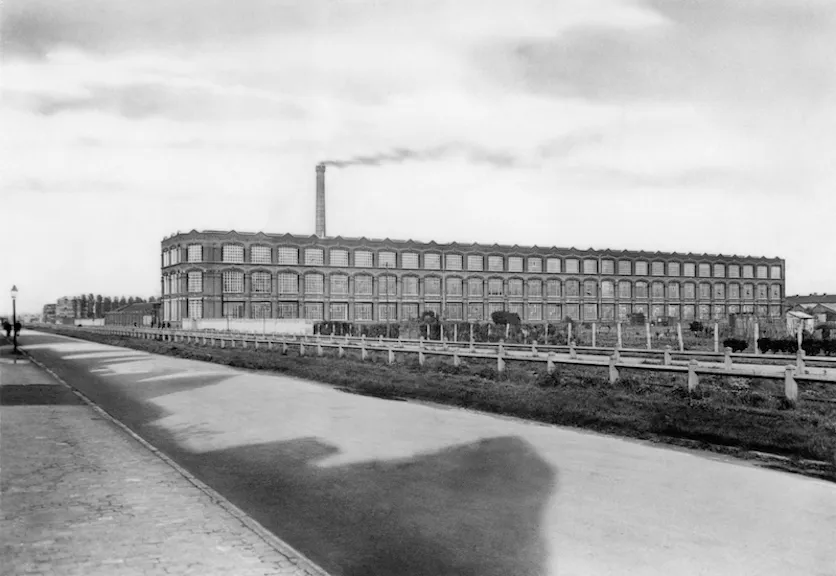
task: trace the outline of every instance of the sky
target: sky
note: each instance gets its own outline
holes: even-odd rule
[[[836,4],[830,0],[726,0],[722,2],[666,0],[218,0],[5,0],[0,6],[2,45],[0,133],[0,187],[6,244],[0,255],[0,282],[19,287],[19,310],[36,312],[60,296],[84,293],[149,296],[160,293],[160,240],[179,231],[207,229],[314,234],[315,164],[327,160],[328,235],[588,248],[734,254],[786,258],[788,293],[836,292],[836,64]],[[0,314],[11,306],[0,297]]]

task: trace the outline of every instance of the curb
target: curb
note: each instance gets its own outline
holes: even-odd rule
[[[157,448],[141,437],[94,402],[83,393],[72,386],[65,381],[53,371],[26,351],[20,348],[24,356],[41,369],[48,373],[55,380],[69,389],[87,405],[97,413],[129,436],[177,472],[193,485],[209,497],[211,501],[229,513],[277,552],[284,556],[293,564],[303,569],[313,576],[332,576],[304,555],[279,538],[222,495],[197,478]]]

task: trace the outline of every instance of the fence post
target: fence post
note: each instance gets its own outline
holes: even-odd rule
[[[395,356],[393,348],[389,345],[388,352],[388,362],[390,365],[395,363]]]
[[[254,342],[254,349],[257,350],[258,350],[259,346],[259,343],[257,339]]]
[[[531,346],[532,356],[534,357],[538,357],[539,355],[537,348],[536,343],[533,342]]]
[[[803,321],[798,322],[797,333],[797,341],[798,349],[800,350],[802,349],[803,337]]]
[[[715,322],[714,325],[714,351],[715,353],[719,353],[719,326],[717,322]]]
[[[597,324],[593,321],[591,326],[592,330],[592,335],[591,333],[592,341],[592,347],[594,348],[596,347],[597,337]]]
[[[461,362],[457,349],[454,349],[453,358],[453,365],[456,367],[460,366]]]
[[[569,344],[569,354],[570,358],[575,359],[577,358],[577,353],[575,347],[575,343],[573,339]]]
[[[302,342],[300,342],[299,347],[299,355],[303,357],[304,355],[305,357],[305,344]]]
[[[573,338],[572,337],[572,324],[571,322],[567,324],[567,342],[572,342]]]
[[[613,355],[609,357],[609,371],[608,369],[609,377],[609,381],[611,385],[617,383],[620,377],[618,370],[616,366],[617,359],[614,353]]]
[[[754,324],[754,352],[757,356],[760,352],[758,345],[758,341],[760,338],[759,322],[758,324],[757,320]]]
[[[650,323],[648,322],[647,321],[645,325],[646,329],[646,347],[648,350],[652,349],[652,340],[651,336]]]
[[[225,348],[225,341],[222,337],[220,340],[220,346],[221,348]]]
[[[400,335],[399,334],[397,341],[397,347],[399,348],[403,348],[403,345],[402,340]]]
[[[621,322],[617,322],[617,349],[621,349],[623,347],[622,332],[622,324]]]
[[[418,358],[419,364],[420,366],[424,366],[426,360],[423,348],[420,348],[418,352]]]
[[[510,323],[508,323],[507,325],[506,323],[505,338],[506,340],[509,339],[510,335]]]
[[[805,360],[804,362],[805,353],[803,349],[799,347],[797,354],[796,362],[797,366],[797,370],[799,374],[804,374],[805,368]]]
[[[786,399],[793,403],[796,403],[798,399],[798,389],[796,381],[793,374],[793,367],[789,364],[785,369],[785,377],[784,381],[785,387],[785,395]]]
[[[342,358],[345,357],[345,351],[341,342],[338,346],[338,358]]]
[[[443,350],[447,350],[448,348],[448,342],[444,334],[442,334],[441,339],[442,344],[442,348]]]
[[[677,322],[677,335],[680,353],[684,351],[684,345],[682,333],[682,326],[681,322]]]
[[[617,347],[613,352],[613,357],[617,360],[615,361],[620,361],[620,351]]]
[[[424,340],[423,336],[419,336],[419,349],[423,349],[424,347]]]
[[[473,325],[471,322],[470,327],[470,336],[469,340],[471,343],[471,347],[474,340],[474,332]]]
[[[366,347],[365,342],[364,340],[361,344],[361,360],[363,361],[367,360],[368,356],[368,353]]]
[[[346,334],[344,334],[344,344],[349,344],[349,336],[346,332]]]
[[[502,348],[499,347],[497,357],[497,372],[501,374],[505,371],[506,365],[505,367],[505,362],[503,358],[503,353]]]
[[[457,324],[458,323],[454,324],[453,337],[453,342],[457,342],[458,341],[457,334]]]
[[[725,358],[724,356],[725,369],[730,370],[732,369],[732,356],[731,358],[732,349],[729,347],[725,347],[724,350]]]
[[[475,344],[473,338],[471,338],[469,344],[469,348],[470,352],[475,352]]]
[[[378,344],[382,346],[383,344],[383,336],[381,335],[379,335],[378,340]]]
[[[500,339],[498,345],[497,349],[499,354],[504,354],[504,339]]]
[[[671,365],[671,348],[668,344],[664,349],[663,364],[666,366]]]
[[[323,348],[320,342],[317,342],[316,347],[316,352],[317,356],[323,356]]]
[[[247,343],[245,338],[246,337],[242,335],[241,340],[242,348],[247,348]]]
[[[696,372],[696,368],[699,366],[696,360],[692,360],[689,362],[688,369],[687,384],[689,393],[695,390],[699,383],[699,378]]]

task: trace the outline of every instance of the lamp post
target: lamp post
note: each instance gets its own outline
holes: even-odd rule
[[[386,280],[384,293],[385,299],[386,321],[386,338],[389,339],[390,337],[390,319],[389,296],[391,281],[392,277],[389,275],[388,271],[391,267],[391,263],[387,262],[383,264],[386,271],[385,276]]]
[[[13,307],[13,320],[12,324],[13,334],[13,347],[14,353],[18,353],[17,338],[17,333],[16,326],[17,322],[16,317],[16,298],[18,293],[18,289],[13,285],[11,292],[11,296]]]

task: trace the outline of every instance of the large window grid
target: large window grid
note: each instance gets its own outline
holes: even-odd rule
[[[237,271],[225,271],[222,276],[223,292],[226,293],[243,293],[244,289],[244,276],[243,272]]]
[[[354,253],[354,266],[362,268],[364,267],[368,268],[373,266],[373,254],[371,251],[361,250],[356,250]]]
[[[615,262],[610,259],[601,259],[601,274],[607,275],[611,275],[615,273]]]
[[[320,295],[324,293],[324,277],[320,274],[305,274],[305,294],[316,295]]]
[[[349,292],[349,285],[348,276],[339,274],[332,274],[330,277],[330,295],[347,295]]]
[[[636,261],[634,267],[634,274],[641,276],[648,276],[648,262],[644,261]]]
[[[529,273],[538,273],[542,272],[542,259],[539,257],[529,257],[527,260],[527,268]]]
[[[329,316],[330,320],[335,321],[348,321],[348,303],[329,303]]]
[[[373,293],[373,281],[371,276],[364,275],[360,275],[354,277],[354,294],[357,296],[371,296]]]
[[[419,257],[418,253],[412,252],[404,252],[401,256],[402,267],[406,269],[419,269]]]
[[[437,253],[424,253],[424,269],[431,270],[441,270],[441,255]]]
[[[508,292],[509,296],[514,296],[521,297],[523,294],[523,281],[520,279],[508,279]]]
[[[512,256],[508,258],[508,272],[523,272],[523,258],[519,256]]]
[[[406,276],[402,278],[402,288],[404,296],[419,296],[419,282],[417,277],[411,276]]]
[[[201,299],[188,299],[188,317],[191,319],[201,319],[203,316],[203,303]]]
[[[462,280],[459,278],[446,278],[445,292],[447,297],[462,297]]]
[[[378,257],[379,267],[384,268],[397,268],[396,257],[396,253],[392,251],[380,251]]]
[[[496,271],[500,272],[504,270],[503,260],[503,256],[492,256],[488,256],[488,271]]]
[[[488,280],[488,296],[502,296],[504,291],[503,288],[503,279],[492,278]]]
[[[298,318],[298,304],[295,302],[279,302],[277,308],[277,317],[283,319],[293,319]]]
[[[598,263],[596,259],[583,259],[583,273],[588,275],[592,275],[597,274]]]
[[[537,299],[542,298],[542,281],[539,279],[532,279],[528,281],[528,297]]]
[[[651,276],[664,276],[664,262],[658,261],[654,261],[651,265]]]
[[[472,278],[467,280],[468,292],[468,297],[481,297],[483,293],[483,280],[479,279]]]
[[[480,255],[467,255],[467,269],[470,271],[483,271],[484,266],[483,257]]]
[[[320,266],[324,265],[324,250],[319,248],[307,248],[304,252],[304,264],[307,266]]]
[[[193,271],[188,273],[188,292],[193,293],[203,293],[203,273],[199,271]]]
[[[278,278],[278,291],[282,294],[297,294],[299,288],[298,275],[291,273],[279,273]]]
[[[397,280],[396,276],[389,275],[379,276],[378,283],[379,296],[384,296],[393,297],[397,296]]]
[[[298,265],[298,249],[294,247],[279,247],[277,250],[277,263],[280,265]]]
[[[683,266],[683,276],[688,277],[696,277],[696,263],[685,263]]]
[[[445,254],[445,269],[448,270],[460,271],[463,267],[463,260],[462,255],[458,254]]]
[[[250,248],[250,262],[256,264],[272,264],[271,253],[271,248],[267,246],[256,245]]]
[[[618,275],[631,275],[632,268],[630,260],[618,260]]]
[[[272,290],[271,274],[268,272],[253,272],[251,275],[251,284],[252,292],[259,293],[270,293]]]
[[[668,275],[676,277],[676,276],[680,276],[680,262],[668,262]]]
[[[373,305],[370,303],[356,303],[355,306],[355,320],[362,321],[369,321],[373,320]]]
[[[433,296],[437,297],[441,295],[441,279],[436,277],[429,277],[424,279],[424,292],[425,296]]]
[[[244,263],[244,250],[243,246],[237,245],[227,244],[222,246],[222,262],[227,263]]]
[[[252,318],[257,319],[267,319],[272,318],[272,304],[269,302],[253,302],[251,305],[252,314]]]
[[[305,303],[304,307],[305,315],[305,319],[317,321],[318,320],[323,320],[323,303],[316,302],[318,303]]]
[[[378,313],[380,321],[385,321],[387,320],[392,321],[397,320],[397,303],[382,303],[378,305]]]
[[[568,258],[564,260],[565,269],[565,273],[570,274],[578,274],[580,270],[579,268],[580,264],[578,259],[574,258]]]
[[[546,265],[547,273],[561,273],[561,262],[559,258],[547,258]]]
[[[203,246],[199,244],[190,244],[187,249],[187,261],[190,263],[197,263],[202,262],[203,258]]]
[[[614,282],[609,280],[605,280],[601,282],[601,297],[607,299],[614,299],[615,293]]]
[[[344,249],[331,249],[329,252],[329,266],[349,267],[349,255],[348,250]]]
[[[546,292],[548,298],[557,298],[561,297],[560,280],[551,279],[546,281]]]

